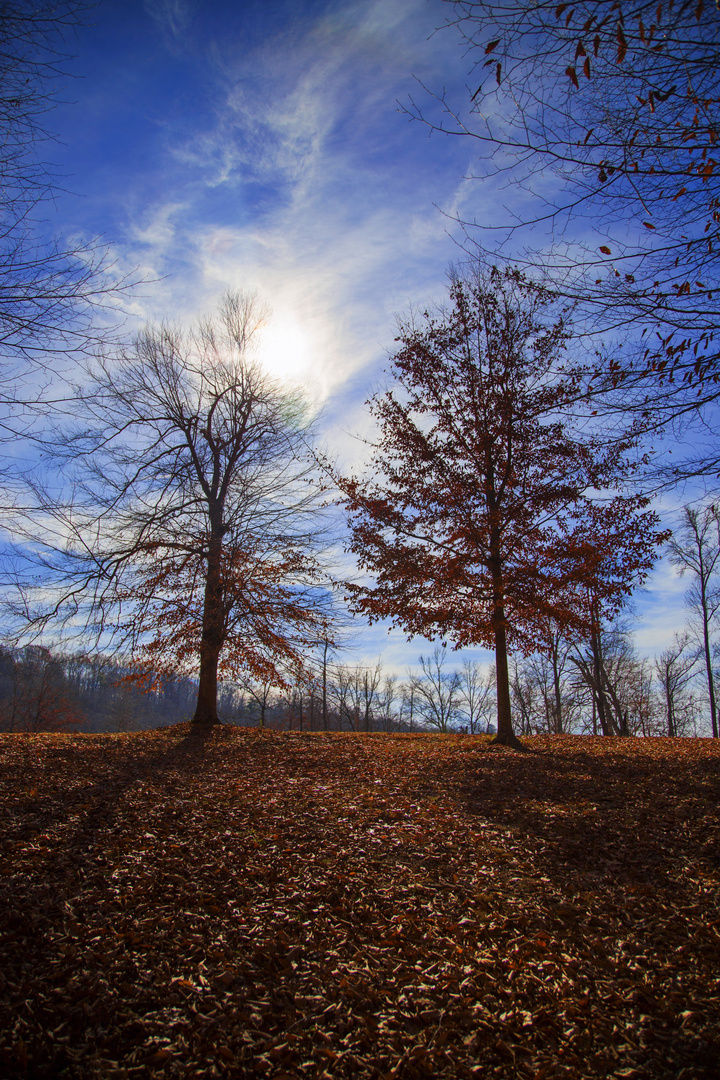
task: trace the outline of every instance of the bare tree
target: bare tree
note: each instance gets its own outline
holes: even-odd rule
[[[97,308],[118,297],[133,281],[116,277],[101,243],[78,244],[48,237],[48,213],[61,179],[50,163],[48,149],[55,140],[47,125],[49,117],[67,80],[70,59],[68,43],[92,5],[81,0],[38,1],[12,0],[2,5],[0,31],[0,233],[0,401],[13,407],[13,413],[2,417],[3,426],[15,432],[23,423],[23,410],[37,404],[38,390],[25,401],[17,383],[29,365],[46,365],[51,354],[56,377],[58,353],[72,354],[96,344],[99,338]]]
[[[303,667],[303,653],[328,635],[330,603],[318,556],[324,537],[318,499],[305,455],[308,428],[302,396],[272,381],[252,360],[251,347],[264,318],[252,297],[225,296],[215,321],[203,320],[187,332],[167,325],[148,328],[119,359],[104,358],[89,370],[87,386],[77,405],[84,422],[55,449],[64,459],[67,482],[73,484],[72,503],[58,507],[57,493],[35,486],[36,516],[17,523],[40,551],[46,582],[56,590],[54,603],[34,614],[39,626],[61,617],[77,622],[83,612],[100,637],[114,633],[150,672],[184,671],[198,674],[198,698],[193,723],[200,726],[216,724],[218,674],[234,679],[243,672],[257,681],[285,685],[287,670]],[[56,535],[47,536],[52,521]]]
[[[264,728],[268,709],[272,707],[276,687],[271,681],[257,681],[250,678],[239,680],[238,684],[242,690],[246,691],[249,696],[259,711],[258,716],[260,727]]]
[[[564,689],[564,679],[569,666],[570,643],[557,629],[548,633],[548,658],[552,676],[552,709],[548,711],[552,714],[552,725],[554,732],[558,734],[571,729],[571,704]]]
[[[322,623],[322,632],[312,649],[305,657],[305,673],[301,680],[307,688],[311,688],[311,711],[314,720],[314,699],[318,692],[323,730],[329,730],[333,721],[332,712],[333,708],[339,718],[340,727],[346,714],[345,704],[346,690],[345,686],[346,678],[345,673],[349,668],[335,659],[342,650],[348,646],[350,639],[350,621],[347,612],[338,604],[333,604],[331,622],[326,618]]]
[[[345,663],[337,662],[332,666],[328,688],[332,708],[337,717],[340,729],[345,722],[350,730],[357,730],[359,714],[359,709],[356,708],[354,691],[356,679],[356,669]]]
[[[488,732],[491,718],[496,714],[496,707],[494,691],[495,673],[491,666],[486,672],[480,663],[466,658],[459,674],[463,711],[463,715],[467,720],[470,734],[482,731]]]
[[[648,0],[583,0],[570,4],[547,0],[446,0],[449,24],[459,31],[469,73],[466,95],[433,94],[408,110],[432,128],[463,139],[478,149],[475,177],[483,183],[492,217],[467,222],[468,231],[494,259],[525,259],[551,273],[554,285],[583,306],[587,328],[629,341],[622,354],[613,349],[608,383],[647,425],[690,416],[717,401],[719,358],[717,339],[719,184],[716,145],[720,124],[720,29],[716,5]],[[720,459],[712,439],[691,459],[672,468],[717,477]],[[510,190],[520,194],[504,214],[496,210]]]
[[[416,695],[415,678],[412,672],[408,671],[406,676],[406,680],[403,684],[399,716],[398,721],[401,726],[411,731],[415,729],[416,718],[417,714],[417,702]]]
[[[289,730],[296,726],[299,731],[304,731],[306,715],[306,701],[312,682],[304,672],[296,671],[293,676],[290,687],[285,692],[280,701]]]
[[[382,666],[379,659],[374,668],[365,667],[362,672],[361,686],[362,692],[363,730],[368,733],[373,726],[375,708],[377,701],[377,695],[382,676]]]
[[[655,669],[664,700],[668,736],[674,737],[683,733],[688,717],[688,712],[694,711],[695,703],[689,690],[699,659],[697,649],[693,648],[690,634],[686,631],[675,635],[673,643],[655,659]]]
[[[613,679],[612,660],[616,669],[619,664],[618,658],[630,651],[623,628],[615,627],[608,631],[603,626],[598,614],[595,610],[588,640],[584,649],[578,648],[572,658],[582,681],[592,695],[593,734],[597,734],[595,723],[599,722],[601,735],[628,735],[628,717],[619,696],[617,682]]]
[[[382,708],[382,701],[379,689],[382,679],[382,665],[379,659],[373,669],[362,664],[352,665],[338,663],[333,666],[330,691],[340,723],[346,722],[350,730],[368,732],[374,728],[377,710]]]
[[[445,649],[436,646],[430,657],[419,656],[421,674],[413,677],[412,682],[414,693],[416,711],[422,718],[426,725],[444,733],[452,729],[459,716],[461,705],[461,680],[457,672],[446,671],[447,658]]]
[[[322,708],[323,730],[328,730],[328,711],[327,688],[328,658],[328,654],[331,644],[330,640],[326,635],[322,642],[322,678],[321,682],[322,690]]]
[[[715,678],[713,667],[713,648],[712,637],[720,607],[720,514],[716,506],[710,505],[701,510],[685,507],[681,526],[668,545],[670,560],[679,570],[681,575],[689,571],[693,580],[686,594],[686,602],[695,617],[705,665],[713,737],[718,738],[719,732]]]
[[[551,624],[543,636],[542,650],[532,654],[523,662],[529,680],[534,682],[541,697],[545,728],[549,734],[558,734],[571,731],[578,717],[580,703],[574,689],[572,674],[576,673],[571,661],[573,640]]]
[[[29,732],[56,731],[83,724],[85,718],[82,707],[72,692],[61,659],[53,655],[49,649],[37,646],[27,646],[20,651],[0,650],[0,730]]]
[[[627,626],[619,619],[607,627],[596,617],[585,645],[576,647],[570,659],[577,669],[580,684],[586,688],[591,697],[592,720],[590,726],[593,734],[598,734],[598,725],[603,736],[628,736],[640,734],[647,736],[657,733],[659,708],[656,696],[653,691],[653,675],[650,662],[645,659],[638,659]]]
[[[381,689],[377,691],[376,698],[377,703],[376,714],[376,723],[383,731],[390,732],[395,728],[398,722],[398,716],[395,704],[398,699],[399,692],[398,679],[397,675],[385,675],[382,680]]]
[[[647,737],[659,734],[662,730],[662,706],[655,691],[653,665],[648,658],[634,658],[631,663],[627,664],[624,673],[626,702],[629,719],[629,734]]]
[[[513,657],[511,664],[510,677],[510,690],[513,712],[518,717],[520,733],[524,735],[529,735],[533,733],[533,729],[540,730],[543,719],[542,708],[542,699],[538,689],[536,677],[529,671],[527,664],[519,661],[517,657]]]

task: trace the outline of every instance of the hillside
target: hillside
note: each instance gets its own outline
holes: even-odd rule
[[[203,740],[182,725],[134,735],[0,735],[0,792],[3,824],[0,876],[0,1076],[15,1078],[270,1077],[625,1077],[703,1080],[720,1076],[720,747],[710,740],[543,738],[528,740],[537,755],[489,748],[485,739],[454,735],[283,734],[224,727]]]

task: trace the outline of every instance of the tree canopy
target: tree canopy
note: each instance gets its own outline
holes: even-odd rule
[[[54,469],[62,461],[66,485],[72,488],[68,503],[59,502],[57,490],[35,487],[36,509],[17,524],[43,562],[38,609],[24,608],[39,626],[57,619],[94,629],[100,642],[111,636],[133,651],[141,672],[199,674],[197,725],[217,723],[217,673],[233,676],[241,671],[282,684],[287,666],[303,669],[303,652],[328,635],[329,602],[319,559],[324,537],[317,489],[308,484],[306,405],[300,394],[275,383],[254,361],[251,348],[265,317],[252,297],[227,295],[215,319],[204,319],[188,330],[168,325],[148,327],[127,351],[92,364],[77,404],[77,427],[49,447]],[[53,598],[49,606],[41,589],[51,587]]]
[[[633,441],[607,443],[582,427],[584,369],[564,361],[569,331],[555,309],[554,296],[516,271],[491,269],[452,280],[449,307],[404,325],[389,369],[395,384],[370,402],[379,432],[367,477],[338,477],[351,525],[350,548],[375,581],[348,586],[354,609],[372,619],[387,618],[411,634],[451,639],[457,647],[480,644],[496,650],[499,741],[513,743],[506,653],[510,647],[528,652],[541,645],[550,623],[578,631],[589,626],[592,603],[612,611],[650,569],[661,534],[646,499],[619,490],[632,467],[628,454]]]

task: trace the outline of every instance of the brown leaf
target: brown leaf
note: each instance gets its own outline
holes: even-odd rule
[[[576,1076],[596,1080],[618,1075],[715,1077],[720,1003],[713,979],[720,943],[716,904],[720,754],[719,740],[537,735],[527,741],[536,754],[512,755],[464,735],[267,732],[228,727],[198,743],[185,725],[122,736],[0,735],[0,932],[3,944],[0,1005],[0,1075],[16,1078],[64,1072],[101,1078],[157,1069],[164,1076],[203,1075],[212,1060],[222,1075],[292,1077],[313,1072],[349,1080],[394,1072],[396,1076]],[[21,1016],[22,1038],[10,1034]]]

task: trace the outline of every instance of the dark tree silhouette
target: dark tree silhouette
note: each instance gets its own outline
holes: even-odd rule
[[[33,610],[19,589],[20,609],[39,628],[62,618],[94,629],[100,640],[111,634],[138,659],[141,673],[196,673],[199,680],[195,725],[217,724],[218,673],[234,678],[240,671],[277,686],[287,684],[285,670],[303,667],[303,652],[328,635],[329,601],[318,556],[325,537],[316,488],[309,483],[306,406],[301,395],[278,385],[251,359],[252,344],[264,318],[253,298],[226,296],[216,320],[203,320],[187,332],[165,325],[147,328],[127,353],[95,363],[77,407],[84,424],[53,447],[53,464],[64,460],[66,483],[72,486],[72,502],[59,506],[57,491],[35,487],[36,510],[18,523],[42,560],[41,584],[55,588],[53,605]]]

